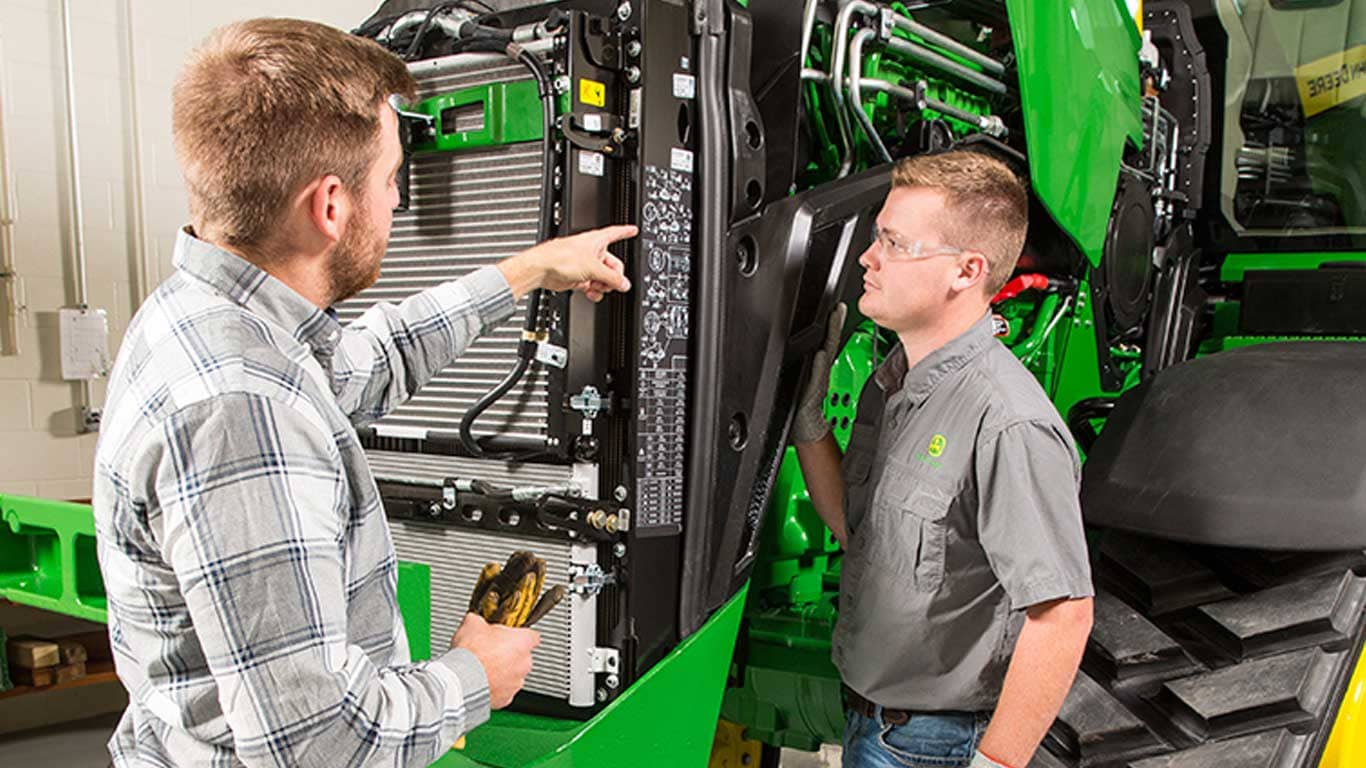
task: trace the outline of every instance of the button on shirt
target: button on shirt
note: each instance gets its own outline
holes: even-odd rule
[[[144,303],[128,330],[112,375],[97,454],[93,505],[116,669],[131,701],[109,744],[116,766],[255,765],[308,766],[427,765],[447,751],[459,735],[487,719],[490,706],[485,672],[470,652],[454,649],[435,661],[412,663],[396,599],[396,559],[380,498],[353,427],[389,412],[455,358],[477,335],[512,313],[514,298],[497,268],[487,268],[413,296],[399,305],[377,304],[346,329],[290,288],[242,259],[182,232],[176,246],[174,274]]]
[[[1060,598],[1083,598],[1093,595],[1079,504],[1080,463],[1066,427],[1031,373],[993,335],[989,315],[908,370],[903,349],[897,347],[866,385],[843,464],[846,519],[850,534],[843,566],[833,658],[846,684],[872,702],[891,708],[925,711],[993,710],[1028,606]]]

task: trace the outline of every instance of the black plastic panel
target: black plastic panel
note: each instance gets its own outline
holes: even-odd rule
[[[1325,551],[1366,548],[1366,419],[1359,418],[1366,370],[1366,346],[1341,342],[1283,342],[1236,349],[1169,367],[1121,397],[1086,462],[1082,490],[1083,509],[1087,523],[1186,542],[1248,548]]]

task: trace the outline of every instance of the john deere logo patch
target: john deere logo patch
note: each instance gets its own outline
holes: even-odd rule
[[[935,434],[930,441],[927,450],[928,456],[937,458],[941,456],[946,446],[946,438],[941,434]]]

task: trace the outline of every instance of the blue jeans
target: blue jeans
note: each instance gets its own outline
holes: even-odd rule
[[[989,721],[989,713],[947,712],[915,714],[903,725],[887,725],[882,720],[882,708],[878,706],[872,719],[852,710],[847,711],[843,747],[843,768],[965,768],[970,762]]]

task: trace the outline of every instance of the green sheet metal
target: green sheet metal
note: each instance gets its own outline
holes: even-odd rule
[[[414,662],[432,658],[431,615],[431,568],[425,564],[400,561],[398,565],[396,596],[408,640],[411,658]],[[450,638],[441,638],[448,644]]]
[[[528,80],[477,86],[433,97],[415,104],[412,111],[432,116],[435,121],[435,137],[433,141],[413,144],[414,152],[455,151],[539,140],[543,136],[542,111],[536,84]],[[456,114],[480,114],[479,128],[473,130],[457,131],[454,122]]]
[[[0,596],[13,602],[97,622],[105,622],[106,600],[97,558],[93,517],[89,506],[20,496],[0,496],[0,585]]]
[[[1099,264],[1126,141],[1137,147],[1142,145],[1141,99],[1137,56],[1139,41],[1136,25],[1121,0],[1095,0],[1068,3],[1006,0],[1016,57],[1032,185],[1040,200],[1060,226],[1071,235],[1094,266]]]
[[[443,768],[469,768],[474,765],[501,768],[634,768],[647,764],[651,768],[696,768],[707,765],[746,594],[743,589],[700,628],[599,714],[585,723],[497,711],[489,722],[470,733],[464,750],[454,751],[433,765]]]

